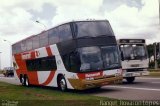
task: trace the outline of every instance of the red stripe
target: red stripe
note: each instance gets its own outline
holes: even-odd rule
[[[45,85],[45,86],[49,84],[53,78],[55,73],[56,72],[52,70],[50,73],[49,78],[48,76],[47,80],[43,83],[39,85]]]
[[[46,48],[48,55],[48,56],[52,56],[53,55],[51,51],[50,47],[46,47]]]

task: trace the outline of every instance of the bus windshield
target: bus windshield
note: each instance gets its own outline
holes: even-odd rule
[[[89,22],[85,21],[87,22],[76,22],[75,25],[75,34],[77,38],[84,37],[96,37],[104,35],[105,36],[114,36],[113,32],[109,23],[110,22],[104,21],[87,21]]]
[[[80,71],[83,72],[102,70],[120,67],[120,61],[119,54],[117,46],[109,46],[99,47],[96,46],[92,47],[87,47],[79,48],[80,58],[81,62]]]
[[[147,52],[144,45],[142,44],[135,44],[137,45],[133,44],[127,44],[125,45],[121,45],[120,47],[123,55],[123,59],[126,60],[135,60],[146,59],[147,57]]]

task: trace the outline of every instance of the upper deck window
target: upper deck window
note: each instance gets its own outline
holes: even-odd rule
[[[72,35],[71,31],[70,26],[69,24],[65,24],[58,27],[58,34],[60,38],[60,41],[63,41],[72,39]]]
[[[33,37],[32,37],[33,49],[39,48],[39,36],[35,36]]]
[[[53,44],[63,41],[72,39],[72,35],[71,31],[70,26],[69,24],[64,24],[59,26],[55,28],[54,28],[49,31],[49,36],[48,34],[49,38],[49,44]]]
[[[48,34],[49,38],[49,44],[54,44],[59,42],[60,40],[59,39],[58,32],[58,28],[54,28],[50,30],[49,30]]]
[[[26,44],[27,50],[31,50],[32,48],[32,38],[30,38],[26,40]]]
[[[26,51],[27,47],[26,49],[26,41],[25,40],[21,42],[21,51]]]
[[[110,22],[104,21],[87,21],[89,22],[85,21],[87,22],[76,22],[75,24],[75,28],[74,26],[75,31],[74,31],[77,38],[82,37],[91,37],[106,36],[114,36],[114,34],[109,23]]]
[[[40,47],[43,47],[48,45],[48,31],[44,32],[43,32],[39,35],[39,39]]]

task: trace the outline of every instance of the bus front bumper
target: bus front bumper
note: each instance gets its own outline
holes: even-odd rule
[[[131,77],[136,77],[145,76],[149,75],[149,71],[137,71],[135,72],[124,72],[123,75],[124,78]]]
[[[79,90],[83,90],[93,88],[100,87],[105,85],[114,84],[122,83],[122,81],[123,77],[121,76],[115,76],[117,77],[106,78],[94,80],[88,80],[82,79],[84,80],[78,79],[68,79],[73,88]]]

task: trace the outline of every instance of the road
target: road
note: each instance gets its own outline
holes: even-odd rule
[[[94,92],[93,95],[105,97],[108,97],[117,99],[134,100],[160,100],[160,78],[154,78],[138,77],[140,78],[136,78],[135,82],[132,84],[127,84],[127,82],[123,81],[123,84],[119,85],[111,85],[102,87],[101,90]]]
[[[132,84],[127,84],[127,82],[123,81],[123,84],[117,85],[111,85],[105,86],[100,89],[95,91],[91,90],[92,91],[88,90],[80,93],[95,95],[96,96],[97,96],[113,98],[117,99],[134,100],[160,100],[160,78],[156,78],[142,77],[138,77],[140,78],[136,78],[135,82]],[[20,85],[19,81],[15,80],[15,78],[11,77],[5,77],[1,75],[0,76],[0,81],[1,81],[13,84]]]
[[[17,80],[13,77],[4,77],[1,73],[0,76],[0,81],[5,82],[16,85],[20,85],[20,84],[19,80]]]

